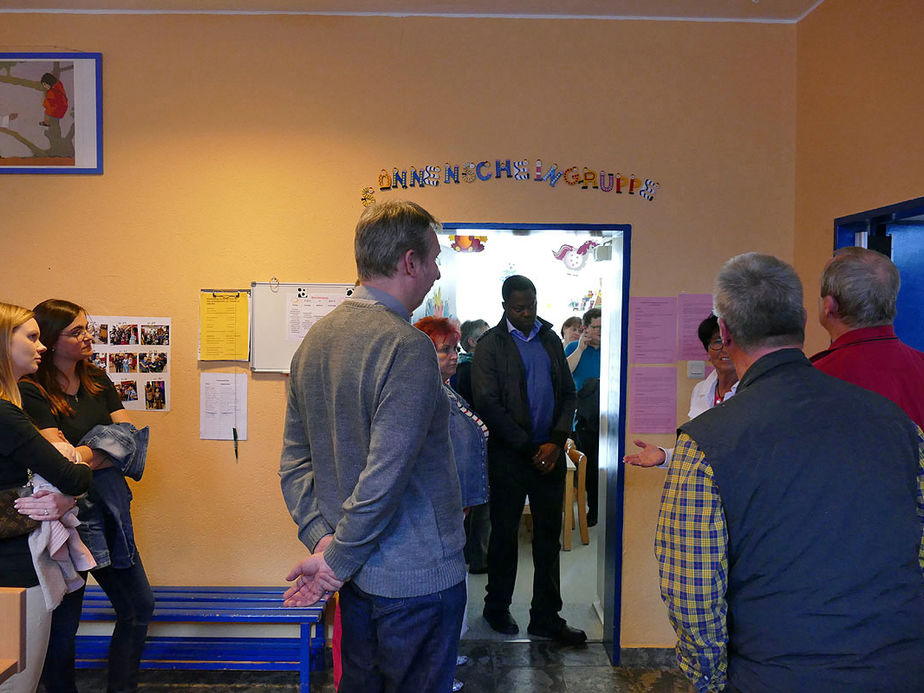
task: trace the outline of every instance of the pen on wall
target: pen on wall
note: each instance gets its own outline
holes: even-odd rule
[[[238,461],[238,432],[236,427],[232,427],[232,431],[234,447],[235,460]]]

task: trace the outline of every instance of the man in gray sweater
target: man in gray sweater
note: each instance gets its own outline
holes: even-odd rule
[[[439,250],[434,217],[413,202],[391,201],[368,207],[356,226],[355,249],[359,283],[352,296],[313,326],[292,359],[280,476],[284,498],[304,544],[313,552],[286,577],[296,582],[287,593],[287,604],[304,606],[339,588],[343,632],[341,693],[376,691],[446,692],[451,688],[465,599],[461,493],[448,433],[449,402],[443,393],[435,349],[430,338],[410,325],[409,317],[440,275],[436,260]]]

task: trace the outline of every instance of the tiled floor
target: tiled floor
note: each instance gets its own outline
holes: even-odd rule
[[[467,640],[462,642],[461,651],[470,656],[471,662],[457,670],[457,677],[465,683],[463,693],[692,693],[693,689],[679,672],[665,668],[649,667],[612,668],[601,644],[595,643],[579,648],[560,647],[546,642],[492,642]],[[178,693],[182,691],[218,693],[295,693],[298,689],[298,675],[291,673],[142,671],[140,693]],[[105,690],[105,679],[103,671],[78,671],[78,688],[83,693],[92,693]],[[335,693],[329,668],[312,679],[311,693]]]
[[[693,690],[684,677],[670,665],[672,658],[667,650],[624,650],[623,667],[612,667],[602,644],[603,627],[591,603],[597,593],[597,546],[599,526],[590,530],[590,545],[582,545],[575,529],[572,550],[561,554],[562,614],[570,624],[588,632],[588,646],[576,648],[563,647],[526,635],[532,580],[532,566],[528,533],[521,531],[519,567],[511,612],[522,629],[518,636],[506,636],[492,631],[481,616],[486,575],[469,576],[468,630],[460,645],[460,652],[469,655],[471,662],[457,671],[457,677],[465,683],[464,693],[545,693],[605,691],[615,693],[689,693]],[[179,693],[183,691],[225,693],[287,693],[298,691],[298,676],[288,672],[200,672],[142,671],[140,689],[141,693]],[[81,693],[94,693],[105,690],[104,671],[78,671],[78,686]],[[311,693],[333,693],[332,672],[330,668],[312,679]]]
[[[571,625],[585,631],[590,642],[600,642],[603,638],[603,626],[593,606],[593,601],[597,600],[597,563],[598,539],[601,528],[597,526],[589,529],[590,544],[586,545],[581,544],[578,529],[574,530],[571,551],[561,551],[560,562],[561,586],[563,606],[561,615]],[[526,630],[529,620],[529,607],[531,599],[533,574],[530,537],[523,523],[520,532],[517,578],[510,612],[520,626],[522,638],[527,638]],[[487,575],[470,575],[468,586],[469,597],[467,611],[469,629],[464,638],[474,640],[507,641],[511,637],[495,633],[481,617]]]

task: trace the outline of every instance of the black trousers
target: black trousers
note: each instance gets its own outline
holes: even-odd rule
[[[469,564],[470,570],[477,572],[484,572],[487,567],[487,559],[488,543],[491,529],[489,505],[487,503],[472,507],[464,522],[466,534],[466,542],[464,550],[466,562]]]
[[[154,598],[140,556],[136,555],[135,565],[124,569],[106,567],[93,570],[93,575],[108,597],[116,613],[116,622],[110,644],[107,692],[112,693],[125,693],[137,690],[139,666],[148,628],[154,609]],[[84,588],[66,595],[59,606],[53,611],[49,642],[42,677],[47,693],[76,693],[75,674],[75,639],[81,616]]]
[[[586,457],[586,483],[585,487],[587,496],[588,510],[587,516],[589,522],[595,523],[598,518],[599,456],[599,431],[584,428],[579,425],[575,428],[574,437],[575,445],[579,451],[584,453]]]
[[[488,580],[486,588],[485,611],[499,612],[508,609],[511,602],[516,580],[518,553],[518,530],[526,498],[529,498],[533,527],[532,556],[534,565],[533,590],[530,613],[531,623],[543,625],[556,625],[562,605],[560,586],[560,541],[564,486],[566,472],[563,451],[553,472],[542,475],[533,467],[529,459],[513,451],[497,447],[489,449],[489,463],[491,532],[488,549]]]

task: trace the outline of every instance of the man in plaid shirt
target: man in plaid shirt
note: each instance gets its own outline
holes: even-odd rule
[[[678,638],[678,664],[699,691],[753,692],[920,691],[924,677],[924,434],[892,401],[814,370],[802,352],[805,319],[801,283],[792,267],[772,256],[749,253],[728,260],[716,279],[714,295],[721,336],[741,378],[736,396],[682,426],[663,492],[655,548],[660,567],[662,595]]]

